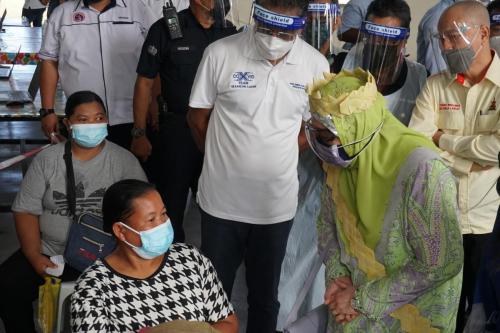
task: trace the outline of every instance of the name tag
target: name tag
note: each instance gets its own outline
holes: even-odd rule
[[[460,104],[448,103],[440,103],[439,106],[439,111],[459,111],[461,110],[461,106]]]
[[[301,90],[305,90],[306,89],[305,85],[298,83],[290,82],[289,85],[293,88]]]
[[[190,47],[188,46],[178,46],[177,49],[177,51],[189,51],[190,49]]]

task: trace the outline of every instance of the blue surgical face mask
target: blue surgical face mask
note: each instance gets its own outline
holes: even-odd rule
[[[167,221],[151,229],[139,232],[127,225],[121,222],[118,222],[123,226],[139,235],[141,240],[142,245],[139,247],[130,243],[125,240],[124,242],[128,245],[135,251],[137,255],[144,259],[152,259],[164,254],[170,247],[173,241],[174,231],[170,219],[167,220]]]
[[[107,129],[107,123],[97,123],[93,124],[74,124],[70,126],[72,139],[81,147],[89,148],[93,148],[98,146],[105,139],[108,134]]]

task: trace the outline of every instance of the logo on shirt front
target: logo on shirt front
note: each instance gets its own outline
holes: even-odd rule
[[[231,88],[254,88],[257,86],[254,84],[252,84],[255,78],[255,77],[254,73],[250,72],[234,72],[232,77],[233,79],[231,86]]]
[[[107,188],[103,187],[94,191],[88,195],[86,195],[84,186],[83,182],[79,182],[76,186],[75,190],[76,198],[76,214],[80,214],[84,212],[89,212],[97,215],[101,215],[101,201]],[[68,205],[68,200],[66,194],[58,191],[53,189],[52,195],[55,207],[50,213],[54,215],[65,216],[71,216]]]
[[[85,14],[82,12],[75,12],[73,15],[73,21],[78,23],[84,21],[85,19]]]
[[[488,111],[496,111],[497,106],[496,105],[496,101],[494,97],[493,100],[490,105]]]

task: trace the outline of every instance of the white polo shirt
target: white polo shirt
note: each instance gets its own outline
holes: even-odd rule
[[[205,51],[196,76],[190,98],[190,108],[213,108],[207,132],[203,170],[199,181],[198,200],[201,208],[209,214],[219,218],[255,224],[271,224],[291,220],[296,213],[298,189],[297,167],[298,157],[298,137],[302,120],[309,117],[309,106],[306,85],[311,84],[314,78],[323,78],[322,72],[329,72],[329,65],[325,57],[298,37],[290,52],[280,63],[274,66],[256,51],[253,29],[214,42]]]
[[[102,13],[92,8],[85,7],[82,0],[65,2],[57,7],[50,16],[40,52],[40,59],[57,61],[61,86],[66,96],[81,90],[90,90],[96,92],[105,102],[108,113],[110,125],[133,122],[133,115],[132,106],[137,65],[145,37],[150,26],[154,21],[154,17],[150,9],[140,0],[116,0],[116,5]]]

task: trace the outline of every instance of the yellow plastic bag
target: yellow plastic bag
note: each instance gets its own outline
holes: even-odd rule
[[[57,307],[61,283],[60,279],[53,277],[45,277],[45,283],[39,287],[38,310],[38,320],[40,329],[42,333],[52,333],[54,328],[54,324],[56,320],[57,312]]]

